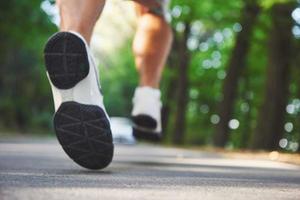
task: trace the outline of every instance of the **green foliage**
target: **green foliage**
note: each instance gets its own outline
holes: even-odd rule
[[[231,131],[228,147],[237,148],[246,148],[256,125],[258,112],[263,100],[268,51],[267,47],[270,30],[270,17],[269,8],[279,2],[291,2],[295,0],[249,0],[245,1],[239,0],[222,1],[218,0],[173,0],[170,8],[172,17],[171,25],[175,34],[175,40],[180,41],[186,28],[190,28],[187,45],[191,59],[188,72],[189,86],[189,94],[187,110],[187,127],[185,137],[185,144],[206,145],[211,144],[215,127],[218,122],[218,104],[222,96],[221,90],[226,73],[228,61],[235,43],[235,37],[243,28],[240,24],[244,3],[257,3],[262,7],[262,11],[256,24],[252,38],[250,51],[247,57],[247,63],[239,83],[237,99],[232,118],[238,120],[239,126]],[[31,131],[37,129],[50,131],[53,107],[51,98],[50,88],[44,71],[42,53],[43,45],[47,39],[56,29],[49,17],[41,9],[41,0],[11,0],[0,2],[0,37],[1,41],[0,56],[0,128],[18,131]],[[131,98],[138,82],[137,73],[134,67],[134,60],[131,51],[131,41],[128,41],[124,46],[109,57],[106,66],[100,65],[100,72],[102,88],[105,95],[104,99],[108,112],[112,116],[129,116],[131,109]],[[171,111],[168,127],[174,127],[176,98],[168,99],[168,91],[178,89],[173,85],[169,86],[171,80],[178,77],[177,62],[171,62],[172,58],[178,56],[178,50],[174,46],[170,61],[163,75],[162,87],[164,103],[170,105]],[[286,133],[285,138],[292,142],[300,141],[300,115],[299,107],[294,113],[286,115],[286,122],[294,124],[292,130]],[[294,67],[292,72],[289,104],[296,104],[300,98],[299,79],[299,69]],[[168,129],[167,138],[171,138],[173,133]],[[299,67],[299,58],[294,65]],[[300,47],[298,39],[296,46]]]
[[[52,99],[49,86],[43,67],[43,60],[42,56],[43,46],[48,36],[56,30],[49,18],[40,8],[41,1],[37,0],[30,1],[20,0],[13,0],[9,1],[1,1],[0,12],[0,36],[1,40],[0,59],[1,66],[0,71],[0,126],[3,129],[11,129],[15,131],[25,131],[35,129],[40,129],[49,130],[51,126],[50,123],[52,106],[51,99]]]
[[[267,9],[271,8],[274,4],[283,3],[295,2],[296,4],[297,0],[260,0],[259,2],[262,7],[266,9]]]
[[[224,75],[226,75],[226,66],[228,58],[231,54],[235,37],[224,37],[225,33],[230,33],[235,35],[234,30],[240,31],[239,23],[242,9],[247,1],[228,1],[225,3],[222,1],[185,1],[175,0],[172,4],[172,13],[174,16],[172,24],[176,32],[176,37],[180,38],[182,31],[189,24],[192,28],[189,39],[193,44],[190,49],[191,57],[191,62],[189,68],[189,89],[190,91],[187,118],[186,144],[210,144],[212,136],[214,132],[214,121],[218,119],[217,115],[217,110],[218,102],[222,96],[221,91]],[[256,1],[262,6],[263,10],[255,27],[254,34],[251,40],[251,49],[247,59],[247,65],[240,80],[237,100],[232,118],[238,120],[239,124],[238,128],[231,130],[228,146],[236,148],[246,148],[249,140],[256,126],[257,120],[257,115],[260,108],[263,97],[268,52],[267,47],[270,30],[270,17],[269,8],[279,1]],[[298,140],[297,131],[294,126],[293,132],[289,133],[287,138],[292,142]],[[216,57],[221,57],[217,65],[213,65],[213,54]],[[217,43],[215,39],[223,34],[223,41]],[[299,117],[293,117],[294,125],[297,121]],[[287,3],[292,1],[280,1],[282,3]],[[250,4],[257,2],[249,0]]]

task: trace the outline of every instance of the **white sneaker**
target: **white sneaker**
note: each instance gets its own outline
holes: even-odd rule
[[[161,115],[161,110],[162,104],[160,99],[161,95],[160,90],[149,87],[138,87],[135,92],[133,99],[132,122],[133,120],[133,135],[138,139],[142,139],[154,141],[158,141],[162,138]]]
[[[44,50],[45,63],[49,80],[52,90],[55,105],[54,128],[58,139],[64,150],[70,158],[78,164],[86,168],[93,169],[100,169],[108,166],[112,159],[113,155],[113,146],[109,118],[103,104],[103,98],[98,80],[98,72],[88,45],[82,36],[75,32],[58,32],[49,38]]]

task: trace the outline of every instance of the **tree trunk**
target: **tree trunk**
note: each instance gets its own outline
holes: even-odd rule
[[[165,136],[168,132],[168,126],[170,118],[170,115],[173,109],[171,109],[171,105],[175,99],[176,91],[177,90],[173,89],[177,87],[178,74],[174,75],[175,74],[172,74],[168,81],[165,94],[165,99],[164,104],[162,108],[162,129],[164,134],[162,135]],[[178,58],[177,54],[178,50],[178,39],[179,38],[175,37],[173,43],[172,50],[169,57],[168,61],[168,65],[169,69],[173,71],[177,69],[178,69]],[[174,33],[176,32],[174,31],[173,31]]]
[[[176,76],[172,76],[169,81],[167,88],[166,95],[166,99],[164,104],[162,108],[162,128],[164,135],[168,132],[168,126],[170,118],[170,115],[172,111],[171,106],[171,105],[176,93],[176,90],[174,90],[174,86],[175,88],[177,84],[177,78]]]
[[[244,127],[241,132],[241,134],[239,148],[245,148],[247,147],[249,143],[249,139],[251,130],[251,125],[250,121],[251,121],[252,102],[249,97],[248,92],[250,89],[250,83],[249,74],[246,73],[244,82],[245,80],[243,91],[242,97],[243,95],[243,101],[248,104],[248,106],[249,110],[245,113],[243,121],[245,121]]]
[[[297,84],[298,82],[297,87],[298,87],[297,90],[297,98],[300,99],[300,41],[298,41],[296,47],[296,58],[295,63],[297,78]],[[297,115],[296,124],[297,122],[296,126],[296,130],[298,139],[298,141],[297,141],[300,146],[300,111],[298,111]],[[300,147],[299,145],[297,152],[300,153]]]
[[[278,3],[273,6],[271,10],[272,22],[272,29],[270,33],[269,47],[268,64],[265,97],[259,113],[257,125],[251,145],[251,148],[256,149],[263,149],[270,150],[277,149],[279,140],[283,137],[284,129],[285,109],[287,103],[289,84],[289,79],[292,56],[292,42],[293,38],[291,30],[293,23],[290,14],[295,7],[291,4]]]
[[[296,65],[297,64],[299,64],[295,67],[299,68],[297,70],[298,74],[297,72],[298,76],[299,74],[298,79],[298,85],[297,85],[298,87],[297,98],[300,99],[300,55],[300,51],[298,51],[298,56],[299,54],[297,61]],[[300,145],[300,112],[298,111],[296,122],[297,124],[296,128],[298,128],[297,130],[298,144]],[[297,152],[300,153],[300,147],[299,145],[298,148]]]
[[[219,105],[219,111],[220,121],[217,126],[213,141],[216,146],[222,147],[226,145],[228,139],[228,135],[229,131],[228,123],[232,117],[236,97],[236,93],[238,88],[238,82],[241,75],[242,70],[246,64],[246,59],[250,48],[251,38],[256,20],[260,10],[259,6],[255,3],[246,3],[244,10],[242,13],[241,22],[242,30],[237,35],[235,46],[228,64],[227,75],[224,81],[222,93],[223,93],[223,97]]]
[[[182,37],[180,41],[179,53],[178,58],[179,58],[178,79],[177,86],[178,84],[177,96],[177,100],[176,104],[177,110],[175,116],[175,118],[173,141],[176,144],[182,144],[184,141],[184,136],[186,121],[186,113],[188,101],[188,70],[190,58],[189,51],[187,48],[187,41],[189,36],[190,28],[189,24],[186,24],[186,27]]]

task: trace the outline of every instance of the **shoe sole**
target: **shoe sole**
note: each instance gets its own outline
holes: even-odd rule
[[[57,137],[66,154],[78,164],[89,169],[102,169],[109,165],[113,156],[113,147],[111,134],[109,121],[107,119],[102,109],[99,106],[85,105],[74,102],[64,102],[55,114],[54,119],[54,126]]]
[[[155,129],[157,125],[157,122],[151,117],[147,115],[139,114],[141,115],[133,116],[131,117],[134,124],[139,125],[137,126],[144,127],[150,129]]]
[[[102,169],[109,165],[112,160],[114,147],[112,141],[112,136],[109,122],[103,109],[98,106],[82,104],[72,101],[68,101],[61,104],[54,116],[54,129],[59,142],[66,153],[72,160],[81,166],[90,169]],[[60,89],[70,89],[74,87],[89,74],[90,67],[85,45],[83,41],[75,35],[67,32],[60,32],[51,37],[47,43],[44,52],[46,68],[50,79],[53,85]]]
[[[138,140],[143,140],[153,142],[160,142],[162,139],[162,135],[158,133],[156,133],[152,131],[136,126],[133,126],[132,131],[133,129],[133,136]]]
[[[88,57],[85,46],[84,42],[75,35],[70,33],[64,32],[60,32],[51,37],[46,46],[44,52],[46,66],[50,79],[54,86],[60,89],[69,89],[75,86],[78,82],[82,80],[88,75],[89,71],[89,64]]]
[[[136,139],[140,140],[144,140],[154,142],[159,142],[162,138],[160,133],[158,133],[154,132],[157,126],[157,122],[151,117],[147,115],[144,115],[140,114],[142,115],[133,116],[131,117],[133,124],[133,135]]]

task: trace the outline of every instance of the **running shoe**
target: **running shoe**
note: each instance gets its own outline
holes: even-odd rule
[[[133,129],[133,134],[136,139],[145,140],[156,142],[161,140],[162,136],[161,114],[161,110],[162,104],[160,98],[161,98],[161,94],[159,90],[154,88],[148,87],[138,87],[135,91],[133,99],[133,109],[131,115],[132,115]]]
[[[51,86],[54,101],[55,111],[53,123],[55,132],[59,142],[66,153],[71,159],[81,166],[90,169],[100,169],[104,168],[110,164],[112,160],[114,147],[113,144],[109,118],[105,109],[103,102],[103,97],[99,81],[99,74],[95,62],[88,45],[84,38],[79,33],[73,32],[58,32],[49,38],[44,50],[44,56],[47,74]]]

